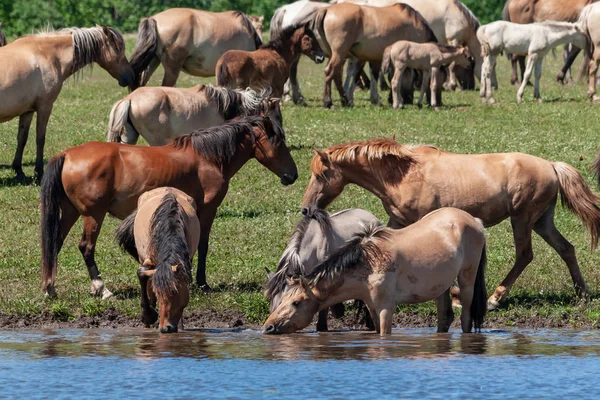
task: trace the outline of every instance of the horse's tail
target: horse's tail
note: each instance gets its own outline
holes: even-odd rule
[[[130,62],[134,73],[134,77],[133,81],[129,87],[130,91],[132,91],[141,86],[145,85],[144,78],[144,73],[150,68],[152,61],[156,56],[156,52],[158,45],[157,23],[155,19],[151,17],[147,18],[142,18],[138,27],[138,38]]]
[[[597,181],[599,186],[600,186],[600,153],[598,153],[595,161],[591,168]]]
[[[131,105],[131,99],[123,99],[116,103],[113,107],[110,113],[107,136],[107,142],[113,142],[135,144],[139,136],[139,134],[129,119],[129,113]],[[126,140],[122,140],[124,134]]]
[[[63,153],[52,158],[49,162],[41,183],[41,234],[42,256],[42,272],[43,288],[47,295],[53,297],[56,295],[54,289],[54,282],[56,274],[58,250],[60,239],[61,201],[67,200],[62,181],[62,174],[65,158],[65,154]]]
[[[151,220],[149,244],[149,251],[154,254],[156,271],[153,277],[153,287],[157,297],[167,296],[177,291],[177,281],[182,279],[187,283],[191,282],[191,273],[192,269],[190,251],[187,243],[183,210],[174,194],[168,193],[164,197],[154,213]]]
[[[492,53],[491,52],[491,48],[486,35],[485,34],[485,25],[478,28],[477,33],[477,38],[479,41],[481,45],[481,57],[485,57]]]
[[[324,29],[324,21],[328,11],[328,8],[322,8],[315,11],[308,16],[304,22],[308,22],[308,26],[310,30],[314,33],[318,34],[318,37],[322,40],[319,43],[325,53],[331,55],[332,53],[331,47],[329,46]]]
[[[592,10],[593,5],[589,5],[584,7],[579,17],[578,23],[586,37],[586,45],[584,49],[584,56],[583,63],[580,69],[580,75],[579,79],[581,79],[588,75],[589,71],[589,64],[595,49],[594,41],[592,39],[589,30],[588,17]]]
[[[240,17],[242,18],[242,23],[247,32],[252,36],[255,46],[255,50],[261,47],[263,43],[262,39],[252,24],[252,23],[249,17],[245,14],[241,12],[238,12]]]
[[[132,213],[124,220],[118,226],[115,231],[115,235],[117,242],[123,251],[124,251],[131,255],[134,259],[139,260],[139,257],[135,243],[134,228],[134,224],[137,213],[137,209]]]
[[[385,47],[385,49],[383,55],[381,69],[381,73],[384,74],[388,74],[392,72],[393,66],[393,62],[391,58],[392,45]]]
[[[594,249],[597,247],[600,234],[600,209],[597,205],[600,200],[600,196],[594,194],[588,186],[580,173],[572,166],[562,162],[552,162],[552,166],[557,174],[561,196],[561,203],[579,217],[586,227],[591,237],[591,248]]]
[[[229,85],[232,81],[232,77],[227,66],[227,62],[225,60],[225,53],[220,59],[217,66],[216,71],[216,80],[217,86],[225,87],[229,87]]]
[[[474,285],[473,296],[470,311],[474,328],[476,331],[481,330],[487,310],[487,296],[485,280],[485,271],[487,263],[487,254],[486,245],[484,242]]]

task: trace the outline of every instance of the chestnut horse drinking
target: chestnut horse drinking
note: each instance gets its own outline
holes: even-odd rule
[[[147,327],[155,323],[159,316],[155,309],[158,298],[160,315],[159,328],[162,333],[177,332],[183,312],[189,301],[189,287],[192,277],[192,260],[199,244],[200,228],[195,200],[181,191],[171,187],[160,187],[144,193],[139,197],[136,210],[121,223],[116,231],[117,240],[122,248],[139,261],[140,265],[137,273],[141,287],[142,320]]]
[[[427,215],[412,225],[398,230],[377,226],[369,226],[321,263],[309,274],[290,281],[279,306],[268,318],[263,327],[263,332],[268,334],[291,333],[308,326],[316,312],[343,301],[357,299],[365,302],[377,331],[382,335],[391,334],[393,313],[398,304],[415,304],[435,299],[438,316],[438,332],[447,332],[454,318],[449,293],[453,281],[457,278],[461,289],[459,296],[463,306],[461,316],[462,331],[469,334],[473,327],[480,331],[486,311],[486,300],[485,273],[486,261],[485,234],[482,222],[464,211],[454,208],[442,208]]]
[[[43,174],[43,154],[47,124],[53,108],[53,104],[58,96],[66,79],[86,66],[95,62],[117,79],[121,86],[128,86],[133,78],[133,71],[125,56],[125,46],[122,36],[111,27],[97,27],[93,28],[73,28],[22,37],[0,48],[0,124],[19,116],[18,144],[12,167],[16,173],[17,179],[21,180],[25,178],[22,168],[22,158],[34,112],[37,113],[36,126],[36,142],[37,148],[35,166],[35,173],[39,180]]]
[[[370,212],[360,209],[350,209],[341,211],[330,216],[326,211],[319,209],[310,209],[302,218],[291,236],[290,240],[278,264],[277,271],[272,273],[267,270],[269,280],[266,285],[265,295],[270,301],[270,311],[272,312],[279,307],[283,295],[287,289],[288,278],[293,276],[310,274],[317,265],[339,248],[343,246],[345,242],[369,226],[378,226],[382,223]],[[317,326],[317,331],[327,331],[328,308],[320,311]],[[337,317],[343,316],[344,310],[344,304],[338,304],[331,307],[332,313]]]
[[[175,86],[179,74],[182,70],[190,75],[204,77],[214,77],[217,60],[225,51],[233,49],[252,51],[261,46],[262,40],[246,15],[238,11],[230,11],[217,13],[187,8],[172,8],[159,13],[151,17],[142,19],[138,28],[138,38],[131,59],[135,77],[130,87],[132,91],[141,86],[145,86],[157,67],[161,64],[165,70],[161,86]]]
[[[324,61],[324,55],[312,31],[305,25],[294,25],[283,30],[280,35],[256,51],[230,50],[224,53],[217,62],[216,71],[217,85],[226,87],[242,89],[248,87],[259,90],[269,87],[272,91],[273,96],[279,98],[283,95],[284,85],[289,78],[291,65],[299,60],[302,54],[306,55],[318,64]]]
[[[559,192],[564,205],[579,217],[591,234],[591,248],[596,248],[600,234],[600,198],[591,191],[578,171],[566,163],[549,161],[522,153],[479,154],[473,155],[449,153],[432,146],[409,147],[388,139],[376,139],[371,141],[343,144],[318,151],[311,163],[312,176],[302,202],[304,208],[317,207],[324,208],[340,195],[346,185],[353,183],[365,188],[380,198],[390,218],[388,225],[394,227],[404,227],[414,223],[431,211],[441,207],[458,207],[481,219],[488,228],[510,217],[516,250],[516,259],[512,269],[488,301],[488,308],[496,308],[507,295],[514,282],[533,258],[531,235],[534,230],[557,252],[567,265],[578,295],[588,294],[588,289],[579,268],[573,245],[564,238],[554,225],[554,214]]]
[[[96,243],[104,218],[108,213],[122,220],[133,212],[140,194],[157,187],[171,186],[183,191],[194,199],[197,205],[201,229],[198,257],[197,283],[205,289],[210,290],[206,282],[205,269],[210,230],[218,208],[227,193],[230,180],[247,161],[254,158],[279,177],[284,185],[292,184],[297,179],[297,168],[286,145],[283,129],[268,116],[254,116],[231,121],[223,125],[181,136],[166,146],[134,146],[115,143],[92,142],[68,149],[51,159],[48,166],[49,171],[42,182],[41,194],[42,256],[43,286],[48,295],[55,295],[54,284],[57,267],[57,256],[67,235],[79,216],[83,216],[83,233],[79,246],[92,281],[93,294],[107,297],[112,294],[104,287],[94,258]]]

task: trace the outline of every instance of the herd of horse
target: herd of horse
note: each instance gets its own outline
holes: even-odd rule
[[[271,22],[271,42],[262,44],[262,19],[234,11],[218,13],[189,9],[170,9],[140,21],[137,43],[128,62],[122,35],[112,27],[72,28],[24,36],[6,45],[0,30],[0,123],[19,116],[18,144],[13,164],[17,180],[23,180],[22,157],[33,116],[37,112],[35,177],[41,182],[41,232],[43,291],[54,298],[58,255],[69,232],[80,217],[84,220],[79,249],[90,274],[92,294],[105,298],[113,296],[102,280],[95,258],[96,243],[107,213],[123,221],[115,232],[120,246],[139,262],[142,320],[147,327],[157,322],[162,333],[177,332],[189,300],[193,257],[199,253],[195,284],[209,293],[205,270],[211,227],[233,177],[252,157],[278,177],[283,185],[294,184],[299,172],[286,143],[279,100],[290,93],[292,102],[305,104],[298,82],[298,64],[302,53],[318,64],[327,59],[323,105],[332,108],[331,86],[334,82],[343,106],[352,106],[355,87],[361,83],[370,88],[370,101],[379,105],[378,83],[386,87],[385,74],[391,79],[390,101],[395,109],[413,102],[414,88],[420,88],[419,107],[426,93],[432,108],[441,105],[441,90],[474,89],[478,78],[483,101],[494,102],[492,91],[498,84],[495,74],[496,57],[504,51],[512,53],[515,66],[523,55],[528,59],[517,96],[519,103],[532,71],[535,77],[534,96],[540,101],[539,82],[543,57],[559,44],[573,44],[559,78],[563,79],[580,48],[585,51],[589,82],[588,97],[594,100],[600,38],[593,22],[600,20],[600,5],[589,1],[507,0],[503,20],[483,25],[460,0],[339,0],[328,3],[301,0],[277,9]],[[463,333],[481,328],[486,311],[497,308],[532,258],[532,232],[536,232],[560,255],[569,269],[577,295],[584,297],[590,293],[579,268],[574,247],[556,228],[553,217],[558,199],[582,221],[591,236],[591,247],[596,249],[600,235],[600,196],[593,193],[575,167],[520,153],[457,155],[432,146],[409,146],[390,139],[375,139],[316,149],[311,164],[311,178],[302,200],[302,216],[274,272],[269,271],[265,293],[272,311],[263,328],[264,333],[290,333],[307,327],[318,312],[317,330],[327,330],[328,309],[337,317],[344,313],[344,300],[362,300],[376,329],[382,335],[391,333],[393,311],[398,303],[437,302],[439,332],[447,332],[454,318],[453,305],[462,305],[461,322]],[[132,92],[114,105],[108,118],[107,143],[91,142],[72,147],[51,158],[43,174],[43,153],[47,123],[64,81],[94,62]],[[488,299],[485,286],[486,244],[484,229],[508,219],[512,225],[516,257],[513,268]],[[324,210],[350,184],[358,185],[380,198],[389,218],[387,227],[367,210],[351,209],[330,215]],[[174,87],[181,71],[195,76],[216,77],[217,86]],[[161,87],[145,86],[160,64],[165,69]],[[150,146],[134,146],[142,135]],[[370,79],[362,70],[369,62]],[[347,61],[346,83],[341,78]],[[594,168],[600,173],[600,157]]]

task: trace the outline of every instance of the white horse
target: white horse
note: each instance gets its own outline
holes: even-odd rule
[[[527,64],[523,80],[517,94],[517,99],[519,103],[523,102],[523,92],[535,66],[535,74],[534,95],[538,102],[542,102],[539,89],[539,82],[542,71],[542,63],[544,56],[554,48],[560,45],[571,43],[581,48],[587,48],[587,38],[579,23],[547,21],[539,23],[525,24],[518,24],[505,21],[497,21],[480,27],[476,33],[482,47],[482,54],[484,58],[482,70],[480,95],[485,103],[486,99],[490,104],[494,103],[491,81],[491,77],[496,65],[496,57],[503,51],[518,55],[527,55]]]

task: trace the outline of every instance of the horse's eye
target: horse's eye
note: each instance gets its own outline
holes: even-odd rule
[[[298,306],[300,302],[298,301],[294,301],[293,304],[294,307],[297,307]]]

